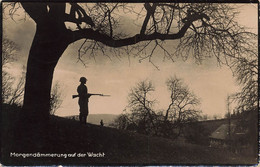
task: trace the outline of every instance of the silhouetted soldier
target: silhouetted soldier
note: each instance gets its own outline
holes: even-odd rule
[[[88,90],[85,84],[86,84],[87,80],[85,77],[81,77],[80,80],[81,84],[78,86],[77,91],[79,96],[79,100],[78,101],[79,106],[80,110],[79,108],[80,113],[79,116],[80,123],[85,124],[86,124],[87,118],[89,112],[88,107],[88,101],[89,103],[88,97],[89,99],[88,94]]]
[[[100,125],[103,126],[104,126],[103,120],[101,118]]]

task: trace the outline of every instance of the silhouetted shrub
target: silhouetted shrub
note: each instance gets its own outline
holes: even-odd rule
[[[193,143],[205,145],[209,145],[209,137],[208,137],[210,132],[202,125],[198,123],[194,123],[187,125],[184,129],[184,136],[187,141]]]

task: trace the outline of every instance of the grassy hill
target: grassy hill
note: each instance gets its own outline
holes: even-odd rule
[[[147,136],[131,132],[90,124],[84,126],[79,124],[79,122],[75,120],[62,118],[54,116],[51,119],[47,129],[41,131],[34,127],[26,130],[22,130],[18,128],[16,123],[18,118],[19,111],[4,111],[2,113],[2,122],[1,129],[2,133],[1,152],[1,163],[5,165],[53,165],[51,164],[74,165],[131,165],[166,164],[174,165],[179,164],[227,164],[255,164],[257,159],[250,157],[246,157],[232,153],[225,149],[220,149],[187,143],[184,141],[175,141],[163,138]]]
[[[101,118],[103,120],[104,126],[107,126],[113,122],[116,118],[117,116],[118,118],[118,115],[110,114],[89,114],[88,117],[87,121],[89,121],[87,122],[92,124],[99,125],[100,125]],[[77,120],[79,120],[79,116],[77,115],[73,115],[75,116],[71,116],[65,117],[65,118]]]

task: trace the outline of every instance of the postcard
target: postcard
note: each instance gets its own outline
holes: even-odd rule
[[[75,166],[92,165],[257,165],[258,159],[258,1],[239,3],[202,2],[198,3],[163,1],[130,2],[126,3],[116,1],[88,2],[78,1],[41,1],[37,2],[21,1],[2,1],[2,88],[1,165],[71,165]]]

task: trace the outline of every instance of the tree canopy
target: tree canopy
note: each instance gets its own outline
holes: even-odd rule
[[[138,4],[128,3],[34,3],[22,2],[22,6],[28,14],[39,26],[54,23],[51,27],[52,29],[60,32],[66,30],[64,37],[71,43],[81,39],[85,39],[79,53],[79,58],[85,53],[93,54],[100,51],[105,55],[106,47],[107,46],[126,51],[123,53],[135,53],[132,51],[142,52],[145,48],[149,48],[146,58],[150,58],[156,49],[162,49],[166,57],[172,60],[176,57],[181,57],[186,60],[191,55],[199,62],[208,57],[215,56],[220,63],[227,64],[229,63],[230,58],[239,58],[248,51],[249,46],[255,46],[250,39],[255,38],[256,40],[256,35],[248,31],[237,22],[236,18],[238,14],[235,4],[215,3],[162,3],[164,2]],[[125,19],[124,15],[129,17],[136,22],[135,32],[127,32],[130,30],[124,28],[123,19]],[[170,40],[175,40],[180,39],[177,43],[177,46],[174,51],[170,52],[165,41]],[[13,16],[17,9],[17,4],[13,4],[13,9],[8,11]],[[73,29],[66,27],[65,23],[75,24],[77,28]],[[136,46],[137,42],[140,45]]]

